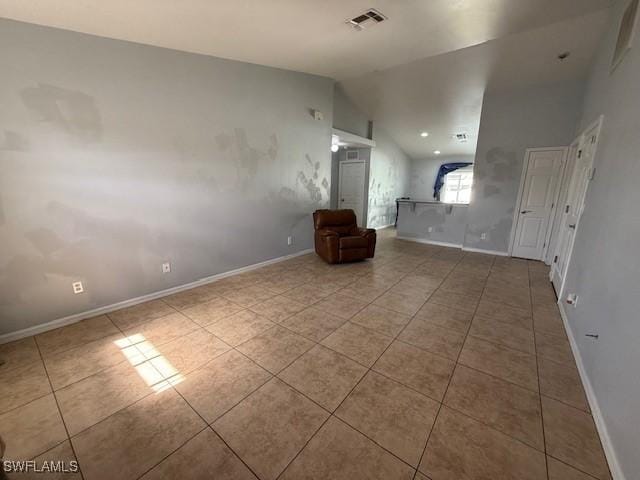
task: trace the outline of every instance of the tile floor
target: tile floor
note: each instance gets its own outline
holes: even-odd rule
[[[0,347],[0,355],[6,362],[0,369],[0,432],[7,444],[6,459],[78,460],[82,471],[75,475],[51,475],[45,478],[126,479],[205,478],[228,479],[506,479],[529,480],[608,479],[609,472],[547,276],[547,268],[543,264],[400,241],[388,230],[380,235],[376,257],[372,261],[329,267],[313,255],[306,255]]]

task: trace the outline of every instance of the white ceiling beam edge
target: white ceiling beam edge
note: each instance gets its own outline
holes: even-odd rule
[[[376,141],[345,131],[339,129],[333,128],[332,130],[332,134],[339,137],[339,141],[341,146],[345,145],[350,147],[363,148],[374,148],[376,145]]]

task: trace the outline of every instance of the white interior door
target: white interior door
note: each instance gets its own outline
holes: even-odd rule
[[[557,198],[562,170],[566,156],[566,148],[556,148],[552,149],[532,149],[528,151],[525,166],[524,179],[517,218],[512,255],[518,257],[538,260],[542,259],[548,238],[550,218]]]
[[[565,278],[572,252],[576,233],[585,205],[585,200],[589,184],[593,176],[593,163],[601,124],[599,120],[581,135],[574,166],[569,185],[566,202],[563,206],[559,235],[551,272],[551,280],[559,297],[561,297]]]
[[[339,175],[339,200],[338,205],[340,209],[352,209],[356,213],[358,225],[362,227],[365,226],[364,213],[365,181],[365,161],[344,161],[340,162]]]
[[[575,164],[580,146],[579,139],[575,139],[571,144],[568,151],[567,159],[560,183],[560,188],[557,202],[550,223],[550,235],[544,260],[547,265],[552,266],[558,243],[563,219],[564,207],[567,202],[568,192]]]

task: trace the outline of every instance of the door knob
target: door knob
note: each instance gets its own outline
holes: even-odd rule
[[[523,210],[519,213],[524,214],[532,212],[531,210]]]
[[[576,224],[569,224],[568,227],[572,229],[575,229],[576,228]]]

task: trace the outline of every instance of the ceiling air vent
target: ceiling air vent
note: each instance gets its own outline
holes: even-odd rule
[[[378,11],[374,9],[370,9],[359,15],[346,21],[346,23],[352,26],[355,30],[359,31],[367,27],[374,25],[383,21],[388,18],[382,14]]]
[[[452,138],[456,140],[460,143],[465,143],[468,141],[469,137],[467,133],[463,132],[461,133],[457,133],[452,135]]]

